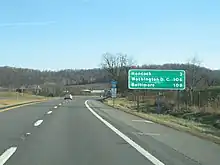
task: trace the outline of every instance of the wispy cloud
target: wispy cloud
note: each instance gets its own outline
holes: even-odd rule
[[[56,22],[54,21],[46,21],[44,22],[23,22],[9,23],[0,23],[0,27],[9,27],[24,26],[43,26],[53,24]]]

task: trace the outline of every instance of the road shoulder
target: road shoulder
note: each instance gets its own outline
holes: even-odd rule
[[[123,106],[119,104],[115,104],[114,107],[115,109],[131,114],[141,118],[149,120],[154,122],[174,129],[180,131],[186,132],[194,136],[208,140],[213,142],[217,144],[220,144],[220,137],[208,133],[204,133],[204,131],[203,127],[200,128],[199,123],[192,122],[187,120],[185,120],[168,115],[146,114],[148,113],[137,112],[136,110],[131,110],[130,108]],[[102,102],[108,106],[113,107],[113,106],[108,99]]]
[[[156,124],[157,123],[152,124],[136,122],[132,122],[132,119],[137,120],[142,120],[144,119],[115,109],[106,105],[102,104],[101,102],[95,101],[91,101],[92,107],[107,117],[111,117],[110,121],[114,119],[121,123],[127,124],[130,127],[134,128],[140,132],[141,133],[156,133],[161,135],[159,136],[152,136],[148,134],[145,136],[150,136],[150,137],[166,146],[168,146],[174,150],[196,161],[201,162],[205,164],[209,164],[218,165],[215,163],[220,161],[219,155],[220,151],[220,147],[216,144],[206,140],[191,135],[187,133],[178,131],[162,125]]]

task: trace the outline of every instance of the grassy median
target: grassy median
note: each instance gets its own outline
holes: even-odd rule
[[[141,107],[142,111],[145,110],[144,112],[137,112],[135,102],[131,101],[129,101],[125,98],[117,98],[116,100],[115,98],[114,108],[115,108],[142,118],[153,121],[153,122],[161,124],[175,129],[180,131],[184,131],[192,134],[196,136],[210,140],[216,143],[220,144],[220,129],[219,129],[208,123],[206,124],[200,122],[196,122],[188,119],[184,119],[181,117],[176,117],[172,115],[165,115],[152,113],[152,107],[146,105],[140,105],[140,109]],[[113,102],[112,99],[107,99],[103,101],[105,102],[104,103],[110,106],[113,106]]]
[[[39,101],[47,99],[45,98],[47,97],[33,95],[26,93],[22,94],[14,92],[0,92],[0,108],[13,105],[25,103],[35,101]]]

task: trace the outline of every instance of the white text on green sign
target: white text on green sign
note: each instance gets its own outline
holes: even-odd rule
[[[185,88],[185,79],[186,81],[185,75],[185,71],[183,70],[157,70],[139,69],[130,69],[128,75],[128,88],[131,89],[145,89],[164,90],[184,90]]]

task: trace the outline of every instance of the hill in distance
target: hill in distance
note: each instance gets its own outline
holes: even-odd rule
[[[111,78],[106,70],[99,68],[84,70],[81,69],[77,70],[69,69],[57,71],[41,71],[32,69],[22,68],[18,68],[6,66],[0,68],[0,87],[13,88],[18,88],[23,85],[23,86],[38,85],[52,84],[60,86],[81,85],[85,84],[104,83],[109,83],[111,80]],[[137,68],[152,69],[182,69],[186,70],[187,76],[187,83],[191,83],[192,76],[196,76],[196,79],[200,79],[202,76],[203,80],[199,83],[201,87],[206,81],[210,81],[208,82],[215,81],[214,85],[220,85],[220,70],[212,70],[208,68],[191,65],[185,64],[166,64],[162,65],[146,65],[140,66]]]

